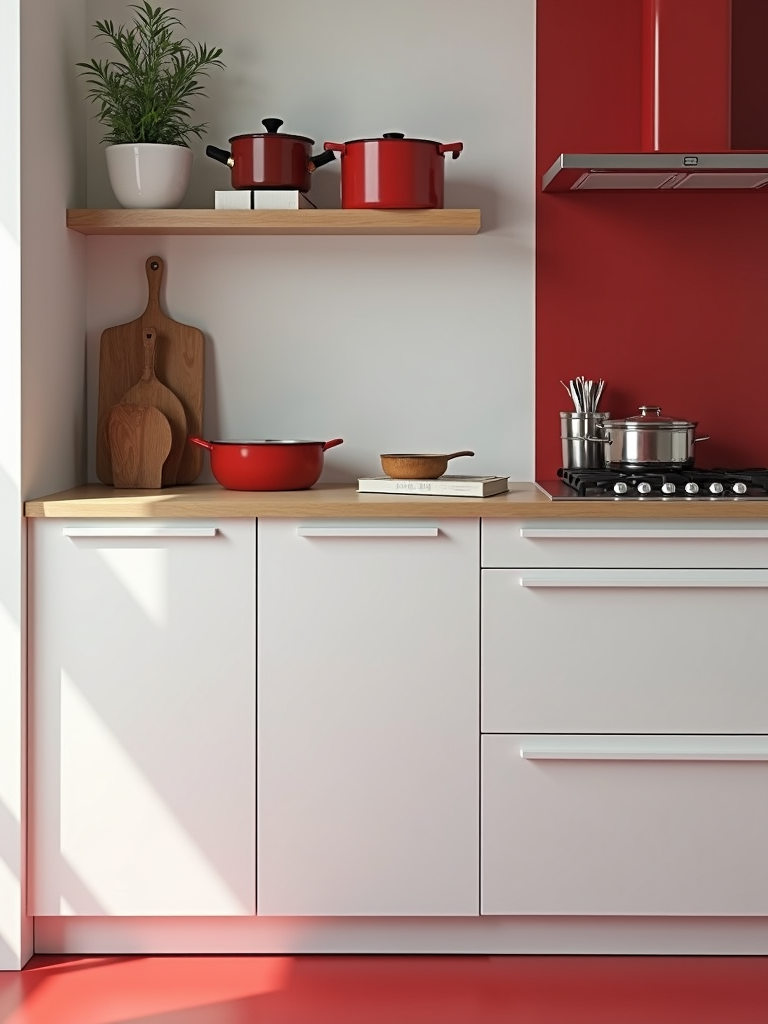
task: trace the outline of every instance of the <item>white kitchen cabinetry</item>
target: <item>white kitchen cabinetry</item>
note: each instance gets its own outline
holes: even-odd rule
[[[768,732],[768,694],[762,639],[768,620],[768,569],[681,570],[677,569],[565,569],[483,570],[482,678],[483,682],[482,728],[484,732],[556,732],[729,733]]]
[[[483,736],[482,913],[502,915],[768,915],[768,736],[563,736]]]
[[[258,522],[258,913],[266,915],[477,915],[479,911],[479,754],[478,750],[479,526],[477,521],[357,521],[306,523],[283,519]]]
[[[761,524],[659,522],[503,522],[483,523],[481,660],[482,666],[482,913],[493,915],[768,915],[768,694],[761,650],[768,613],[768,536]]]
[[[30,913],[37,915],[241,915],[255,912],[255,522],[248,520],[195,523],[188,521],[39,519],[30,524],[31,617],[30,686]]]

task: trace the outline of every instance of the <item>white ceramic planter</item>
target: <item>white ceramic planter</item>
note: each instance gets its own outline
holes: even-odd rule
[[[178,207],[183,199],[188,187],[194,153],[188,148],[183,146],[141,143],[113,145],[106,148],[106,161],[111,187],[119,204],[124,208],[165,209]]]

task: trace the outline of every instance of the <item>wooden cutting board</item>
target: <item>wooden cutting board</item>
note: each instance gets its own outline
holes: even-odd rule
[[[111,409],[142,376],[144,361],[143,330],[153,326],[157,332],[155,371],[158,379],[178,397],[184,410],[188,435],[201,436],[203,431],[204,337],[200,329],[173,320],[162,311],[160,304],[160,289],[164,272],[164,260],[153,255],[145,261],[149,291],[147,307],[140,317],[128,323],[108,328],[101,334],[96,449],[96,470],[99,480],[107,484],[113,484],[113,476],[108,433],[108,420]],[[203,450],[196,446],[185,443],[175,481],[179,485],[191,483],[199,476],[203,466]]]
[[[154,406],[135,404],[118,404],[110,410],[107,429],[111,455],[114,486],[121,488],[159,488],[161,484],[163,467],[172,446],[172,433],[170,424],[164,415]]]
[[[156,332],[153,326],[143,330],[144,365],[141,379],[121,398],[121,405],[142,405],[156,408],[163,414],[171,428],[172,444],[162,467],[162,478],[160,486],[173,486],[177,481],[178,472],[187,441],[186,419],[182,403],[173,392],[158,380],[155,373]],[[112,458],[113,479],[115,475],[114,451],[110,435],[110,450]]]

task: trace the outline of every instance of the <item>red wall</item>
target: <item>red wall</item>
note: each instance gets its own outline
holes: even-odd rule
[[[540,177],[559,153],[637,151],[642,148],[642,0],[538,0],[537,35],[536,476],[551,477],[561,462],[558,411],[570,407],[558,380],[580,375],[607,380],[601,407],[616,416],[632,415],[639,404],[660,404],[665,415],[696,420],[711,439],[696,447],[699,466],[768,466],[768,194],[655,193],[541,194]]]

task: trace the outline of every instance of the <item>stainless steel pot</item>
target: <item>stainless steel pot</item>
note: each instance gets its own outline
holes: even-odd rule
[[[606,445],[606,464],[609,468],[630,469],[688,468],[694,465],[694,447],[696,443],[708,439],[708,436],[694,437],[697,421],[678,420],[661,416],[661,408],[657,406],[639,406],[640,415],[616,420],[607,420],[603,423],[600,440]]]

